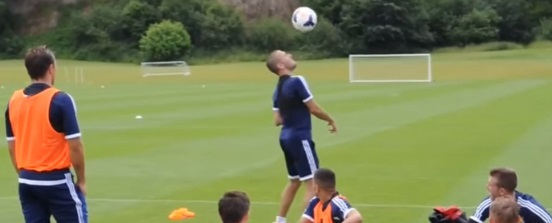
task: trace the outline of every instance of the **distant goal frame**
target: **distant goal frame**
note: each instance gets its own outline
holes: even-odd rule
[[[180,60],[175,60],[173,61],[148,61],[142,62],[141,61],[140,66],[142,70],[142,77],[163,76],[187,76],[191,75],[191,70],[189,65],[186,61]],[[186,69],[181,72],[171,72],[155,74],[155,73],[150,74],[146,73],[143,72],[144,66],[145,65],[154,65],[152,64],[159,65],[180,64],[184,64],[186,68]]]
[[[408,54],[349,54],[348,58],[349,74],[349,83],[428,83],[433,82],[432,57],[430,53],[410,53]],[[387,79],[371,80],[354,80],[354,73],[353,58],[367,58],[371,57],[375,57],[379,58],[388,57],[427,57],[427,71],[428,71],[426,79],[391,79],[385,80]]]

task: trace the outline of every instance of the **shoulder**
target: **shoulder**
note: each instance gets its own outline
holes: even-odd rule
[[[74,100],[72,96],[71,95],[67,93],[62,91],[59,91],[53,96],[52,101],[53,103],[60,104],[74,104]]]
[[[532,196],[528,194],[524,194],[520,192],[516,193],[517,202],[522,209],[525,209],[536,214],[544,218],[549,218],[549,215],[546,209]],[[544,215],[542,216],[539,215]]]
[[[349,203],[345,197],[341,196],[337,196],[331,199],[333,200],[331,201],[334,206],[338,207],[338,209],[344,212],[351,208]]]
[[[72,96],[69,94],[65,92],[59,91],[53,97],[51,102],[54,107],[70,109],[76,110],[76,105]]]
[[[525,194],[520,192],[516,192],[516,196],[518,204],[522,207],[528,206],[532,206],[536,205],[538,206],[542,206],[534,197],[528,194]]]
[[[304,76],[300,75],[294,75],[293,74],[292,79],[295,83],[305,83],[306,85],[307,81],[306,78]]]
[[[313,206],[314,208],[314,205],[318,204],[320,201],[317,197],[313,197],[309,202],[309,206]]]

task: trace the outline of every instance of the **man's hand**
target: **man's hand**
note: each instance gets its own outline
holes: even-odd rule
[[[275,126],[281,126],[283,123],[283,121],[279,112],[280,111],[275,110],[277,111],[274,111],[274,122]]]
[[[84,151],[81,139],[80,138],[75,138],[67,140],[70,150],[70,156],[73,167],[75,171],[77,182],[77,186],[80,186],[78,187],[85,190],[83,192],[84,194],[86,189],[84,185],[86,181],[85,170],[85,162]]]
[[[85,197],[87,192],[86,185],[86,184],[82,182],[78,181],[77,182],[76,184],[77,186],[80,190]]]
[[[334,134],[337,133],[337,129],[336,125],[334,121],[332,121],[328,123],[330,133]]]

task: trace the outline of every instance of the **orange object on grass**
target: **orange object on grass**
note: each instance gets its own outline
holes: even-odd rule
[[[195,213],[190,211],[186,208],[180,208],[171,212],[170,216],[169,214],[169,219],[172,220],[176,221],[189,219],[195,217]]]

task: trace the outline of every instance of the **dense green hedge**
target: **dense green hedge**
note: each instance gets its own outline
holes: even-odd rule
[[[269,51],[278,48],[294,52],[305,58],[341,57],[353,53],[388,53],[425,52],[444,47],[451,48],[490,42],[510,42],[525,45],[539,39],[552,40],[552,2],[539,0],[311,0],[303,0],[302,4],[314,8],[319,14],[319,24],[313,32],[301,33],[292,29],[288,19],[274,18],[261,18],[255,21],[244,21],[237,11],[214,0],[129,0],[125,1],[99,1],[92,5],[92,10],[85,14],[82,5],[65,8],[62,12],[62,23],[44,35],[24,37],[17,35],[20,25],[14,22],[19,20],[11,15],[5,3],[0,2],[0,57],[18,57],[26,46],[46,43],[58,52],[59,57],[86,60],[119,61],[165,60],[182,58],[192,62],[211,62],[235,60],[258,60]],[[174,26],[159,30],[159,23],[166,21]],[[157,31],[147,31],[157,25]],[[174,37],[176,42],[168,44]]]

